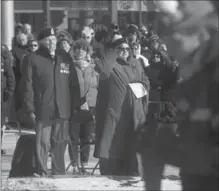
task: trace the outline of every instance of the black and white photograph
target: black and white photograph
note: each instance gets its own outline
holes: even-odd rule
[[[219,191],[219,185],[219,70],[219,3],[215,0],[0,0],[1,12],[1,118],[0,191],[81,191],[85,190],[114,191],[118,190],[143,191]]]

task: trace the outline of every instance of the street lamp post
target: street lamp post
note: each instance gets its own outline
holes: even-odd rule
[[[12,40],[14,36],[14,1],[12,0],[2,0],[1,3],[1,38],[2,44],[6,44],[11,51],[12,48]]]
[[[111,22],[118,23],[118,14],[117,5],[117,1],[113,0],[110,0],[110,8]]]
[[[50,7],[51,3],[50,0],[42,0],[42,5],[44,17],[44,20],[45,24],[44,22],[44,27],[51,27],[51,16]]]

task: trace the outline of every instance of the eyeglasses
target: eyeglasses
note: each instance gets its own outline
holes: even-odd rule
[[[130,51],[130,48],[128,47],[120,47],[118,48],[119,50],[124,52],[125,51]]]
[[[90,39],[92,37],[88,36],[84,36],[81,38],[86,39]]]
[[[132,50],[139,50],[139,48],[137,47],[133,47]]]
[[[37,47],[39,45],[35,44],[33,44],[29,46],[33,47]]]

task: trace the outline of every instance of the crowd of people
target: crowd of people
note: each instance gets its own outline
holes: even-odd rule
[[[69,132],[71,141],[81,140],[83,150],[80,157],[80,161],[83,165],[87,165],[90,153],[90,146],[82,142],[88,142],[95,138],[95,156],[100,159],[101,174],[127,174],[131,175],[138,174],[138,169],[136,165],[132,166],[135,156],[134,148],[130,149],[135,140],[133,132],[145,123],[149,101],[157,101],[147,118],[153,121],[154,115],[160,113],[160,101],[167,99],[165,93],[174,88],[176,81],[178,64],[176,60],[168,56],[166,45],[159,38],[157,34],[143,25],[139,27],[133,24],[129,25],[126,32],[122,34],[117,24],[112,23],[107,31],[100,31],[96,33],[91,27],[86,26],[81,30],[81,34],[75,39],[66,31],[57,31],[52,28],[44,28],[36,38],[31,33],[31,26],[27,24],[16,26],[16,32],[11,53],[7,50],[1,55],[9,60],[7,66],[11,68],[12,74],[11,92],[14,92],[14,106],[16,113],[22,111],[26,119],[17,118],[21,125],[35,126],[37,137],[37,149],[39,160],[42,166],[39,174],[47,174],[47,153],[51,152],[54,166],[53,173],[58,174],[65,174],[64,161],[64,154]],[[137,103],[128,86],[132,83],[141,83],[147,94],[144,98],[146,100],[139,99]],[[78,159],[73,157],[73,148],[69,147],[69,154],[74,166]],[[162,110],[164,117],[168,116],[170,120],[174,120],[167,107],[166,110]],[[131,97],[127,98],[128,90]],[[52,146],[50,141],[51,137],[53,141]],[[52,129],[51,124],[55,125]],[[135,126],[132,125],[135,120]]]
[[[9,106],[14,108],[18,116],[17,119],[21,125],[34,127],[36,132],[36,152],[38,167],[35,176],[48,176],[47,162],[49,153],[52,159],[52,175],[65,175],[65,161],[64,154],[69,141],[73,146],[69,146],[69,154],[73,168],[73,174],[78,173],[77,165],[80,161],[81,166],[87,166],[90,154],[90,147],[89,142],[95,141],[94,157],[99,158],[100,171],[101,175],[110,175],[133,176],[139,175],[139,166],[143,169],[147,190],[160,190],[160,182],[165,163],[175,163],[176,157],[175,149],[171,151],[173,144],[177,144],[179,134],[185,140],[184,147],[194,138],[194,132],[189,133],[193,138],[189,138],[186,128],[178,128],[178,122],[189,117],[184,115],[179,119],[178,111],[182,115],[188,108],[187,101],[183,99],[178,110],[176,104],[178,100],[177,93],[181,92],[186,97],[193,93],[187,90],[188,84],[183,86],[186,94],[177,89],[179,80],[178,75],[180,65],[174,55],[169,55],[167,46],[153,29],[145,25],[130,24],[125,31],[121,31],[116,23],[111,23],[106,30],[96,32],[89,26],[84,26],[77,35],[73,36],[65,30],[56,30],[52,28],[45,28],[35,37],[32,33],[30,24],[17,25],[15,30],[16,34],[13,40],[13,47],[10,52],[6,45],[2,45],[1,69],[2,79],[1,91],[2,95],[2,125],[3,127],[8,113]],[[206,185],[215,184],[219,177],[211,174],[216,171],[210,168],[211,162],[209,157],[213,155],[209,154],[200,154],[200,157],[208,157],[205,173],[209,172],[207,176],[209,181]],[[182,172],[184,186],[192,189],[190,180],[193,173],[188,170],[189,162],[187,162]],[[202,140],[207,140],[204,134],[204,128],[198,125],[202,135]],[[217,143],[212,142],[213,146],[206,147],[208,153]],[[170,140],[171,148],[167,149],[164,144]],[[196,182],[192,186],[197,187],[201,179],[196,178]],[[141,159],[137,158],[135,153],[140,153]],[[79,149],[75,142],[81,142]],[[13,105],[7,104],[13,100]],[[89,173],[84,169],[83,174]],[[19,117],[19,113],[22,113],[23,117]],[[167,136],[163,143],[163,136]],[[2,155],[6,152],[1,149]],[[183,156],[178,154],[178,158]],[[197,101],[194,97],[193,102]]]

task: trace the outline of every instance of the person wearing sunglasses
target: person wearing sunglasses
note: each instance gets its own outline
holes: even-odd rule
[[[39,46],[37,40],[32,39],[32,40],[29,41],[29,48],[30,52],[34,52],[38,50]]]
[[[130,47],[125,38],[118,38],[113,43],[115,56],[116,60],[112,63],[113,67],[110,73],[105,90],[106,94],[102,94],[97,98],[104,100],[108,104],[105,104],[105,108],[96,112],[96,122],[103,127],[96,127],[96,139],[95,152],[100,160],[100,169],[101,175],[134,175],[138,174],[138,165],[135,153],[134,144],[135,139],[134,135],[134,129],[144,123],[144,118],[146,115],[143,108],[147,108],[147,96],[143,96],[138,99],[135,96],[129,85],[132,83],[138,83],[142,85],[142,91],[149,91],[149,81],[142,69],[135,59],[131,59]],[[135,108],[138,108],[138,115],[136,112]]]

